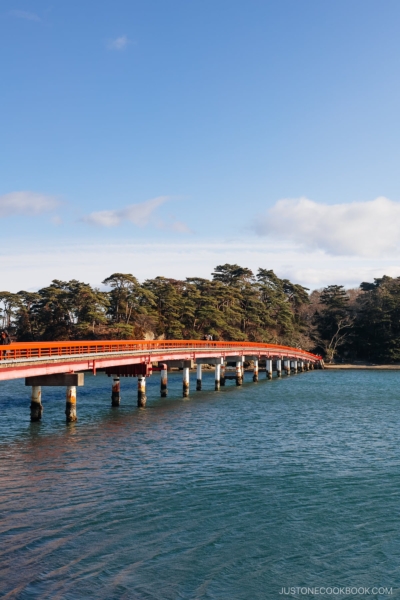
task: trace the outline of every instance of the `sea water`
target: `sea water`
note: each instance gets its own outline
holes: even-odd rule
[[[330,371],[326,369],[268,381],[261,372],[259,384],[251,383],[251,373],[246,373],[244,387],[237,388],[232,381],[215,393],[212,371],[203,375],[203,391],[195,392],[195,373],[191,374],[191,397],[182,399],[182,374],[169,373],[169,398],[160,399],[157,373],[147,381],[147,408],[136,407],[136,379],[121,379],[121,407],[111,409],[111,380],[103,374],[85,376],[85,386],[78,389],[78,423],[65,425],[65,389],[43,388],[43,422],[29,423],[29,391],[22,380],[0,382],[0,597],[24,599],[122,599],[147,600],[204,599],[245,600],[293,597],[361,598],[366,589],[380,590],[378,597],[400,598],[400,371]]]

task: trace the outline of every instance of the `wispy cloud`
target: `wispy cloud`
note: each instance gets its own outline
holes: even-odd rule
[[[41,20],[39,16],[34,13],[29,12],[21,10],[11,10],[10,12],[9,10],[9,15],[18,18],[33,21],[40,22]]]
[[[19,191],[17,192],[13,192],[0,196],[0,218],[8,217],[14,215],[34,215],[50,211],[57,207],[59,203],[58,199],[54,196],[46,195],[30,191]]]
[[[130,222],[137,226],[142,227],[146,226],[149,222],[151,216],[154,211],[168,200],[168,196],[162,196],[139,203],[134,204],[115,210],[108,210],[93,212],[90,214],[85,216],[82,220],[93,225],[108,227],[114,227],[119,225],[126,221]]]
[[[107,48],[111,50],[115,50],[119,51],[123,50],[131,43],[127,36],[123,35],[109,41],[107,45]]]
[[[180,221],[176,221],[172,223],[171,226],[172,231],[174,231],[180,233],[191,233],[192,231],[184,222]]]
[[[52,217],[51,220],[52,223],[57,226],[62,224],[62,218],[58,215],[56,215]]]
[[[296,199],[281,199],[264,216],[259,218],[253,225],[253,231],[262,236],[271,236],[297,243],[305,248],[322,250],[332,255],[363,256],[382,256],[387,255],[398,250],[400,246],[400,202],[396,202],[384,197],[379,197],[371,201],[335,204],[331,205],[321,204],[303,197]]]
[[[177,220],[168,221],[158,220],[156,224],[157,228],[162,230],[185,234],[186,233],[193,233],[193,231],[189,228],[187,224],[181,221]]]

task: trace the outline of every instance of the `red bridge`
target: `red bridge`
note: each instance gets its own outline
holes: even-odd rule
[[[138,376],[138,406],[144,406],[146,402],[146,377],[151,375],[153,367],[161,371],[161,396],[167,396],[167,377],[168,367],[177,367],[183,370],[183,396],[189,395],[190,368],[197,364],[196,390],[201,390],[202,364],[215,365],[215,390],[226,384],[225,379],[235,379],[237,385],[243,385],[244,361],[253,361],[253,381],[258,381],[260,362],[265,364],[267,378],[272,379],[274,371],[279,378],[283,370],[287,375],[324,366],[321,357],[297,348],[271,344],[244,342],[222,342],[190,340],[174,340],[152,341],[132,340],[114,341],[91,341],[15,343],[1,347],[0,380],[25,378],[25,385],[32,386],[31,407],[31,421],[40,420],[43,410],[41,402],[41,386],[65,386],[67,390],[66,411],[67,422],[76,421],[76,386],[84,385],[84,371],[102,370],[114,377],[112,389],[112,406],[120,406],[119,380],[121,376]],[[225,371],[225,364],[236,367],[233,375]]]

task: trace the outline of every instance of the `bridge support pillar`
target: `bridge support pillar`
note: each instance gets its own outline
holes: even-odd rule
[[[183,397],[188,397],[189,395],[189,389],[190,375],[190,371],[188,367],[184,367],[183,370]]]
[[[254,361],[253,374],[253,382],[258,382],[259,376],[259,370],[258,359],[255,359]]]
[[[67,424],[68,423],[77,421],[76,406],[76,386],[66,386],[66,407],[65,411]]]
[[[225,386],[225,364],[221,364],[220,367],[221,368],[220,373],[220,384],[221,386]]]
[[[168,369],[167,364],[161,364],[160,378],[161,376],[160,385],[160,391],[161,397],[167,397],[168,375]]]
[[[272,361],[271,359],[267,359],[266,362],[266,375],[267,379],[271,380],[273,376],[273,368]]]
[[[290,374],[290,360],[284,360],[284,367],[285,373],[288,377]]]
[[[138,407],[145,407],[147,398],[146,397],[146,378],[143,376],[139,375],[138,378],[138,386],[137,403]]]
[[[277,359],[276,361],[277,377],[280,378],[281,378],[282,374],[282,363],[281,359]]]
[[[119,407],[120,405],[120,379],[117,375],[113,377],[112,391],[111,400],[112,400],[111,405],[113,407]]]
[[[197,391],[201,391],[202,387],[202,363],[198,363],[197,366],[197,372],[196,389]]]
[[[241,386],[243,382],[243,363],[241,359],[240,361],[236,361],[236,384],[237,386]]]
[[[43,407],[41,403],[41,386],[32,386],[31,391],[30,417],[31,421],[34,422],[40,421],[42,416],[43,411]]]
[[[298,366],[296,365],[298,365],[297,360],[293,360],[295,361],[292,361],[292,367],[295,375],[296,373],[297,375],[298,370]]]
[[[215,389],[217,392],[220,388],[220,380],[221,370],[221,366],[220,364],[216,364],[215,367]]]

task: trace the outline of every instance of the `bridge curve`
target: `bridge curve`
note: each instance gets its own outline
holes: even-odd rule
[[[113,407],[120,406],[120,377],[138,377],[138,407],[144,407],[146,403],[146,377],[151,376],[153,363],[157,363],[157,369],[161,371],[160,390],[162,398],[167,396],[168,367],[179,366],[183,372],[183,397],[189,396],[190,378],[189,372],[195,361],[197,366],[196,390],[202,390],[202,364],[215,364],[215,391],[229,379],[236,379],[236,385],[243,385],[244,360],[253,360],[253,383],[258,381],[260,359],[265,361],[265,369],[268,379],[273,379],[274,363],[277,377],[282,377],[282,358],[286,375],[314,368],[317,364],[322,367],[321,357],[298,348],[279,345],[250,342],[227,342],[188,340],[158,340],[154,341],[134,340],[15,343],[0,348],[0,381],[25,377],[25,386],[31,386],[31,421],[40,421],[43,413],[41,398],[42,386],[64,386],[66,390],[66,406],[65,411],[67,423],[77,421],[76,402],[76,387],[84,385],[84,371],[92,371],[94,375],[99,368],[113,378],[111,398]],[[235,366],[235,374],[226,374],[225,363]]]
[[[95,371],[99,369],[109,369],[113,367],[140,364],[149,365],[170,360],[185,361],[208,358],[212,359],[221,358],[228,361],[230,357],[253,357],[258,360],[263,359],[280,359],[305,361],[313,365],[321,364],[322,357],[301,349],[287,346],[252,342],[238,342],[186,340],[102,340],[98,341],[77,341],[14,343],[2,347],[0,351],[3,355],[0,361],[0,381],[26,377],[85,371]]]

